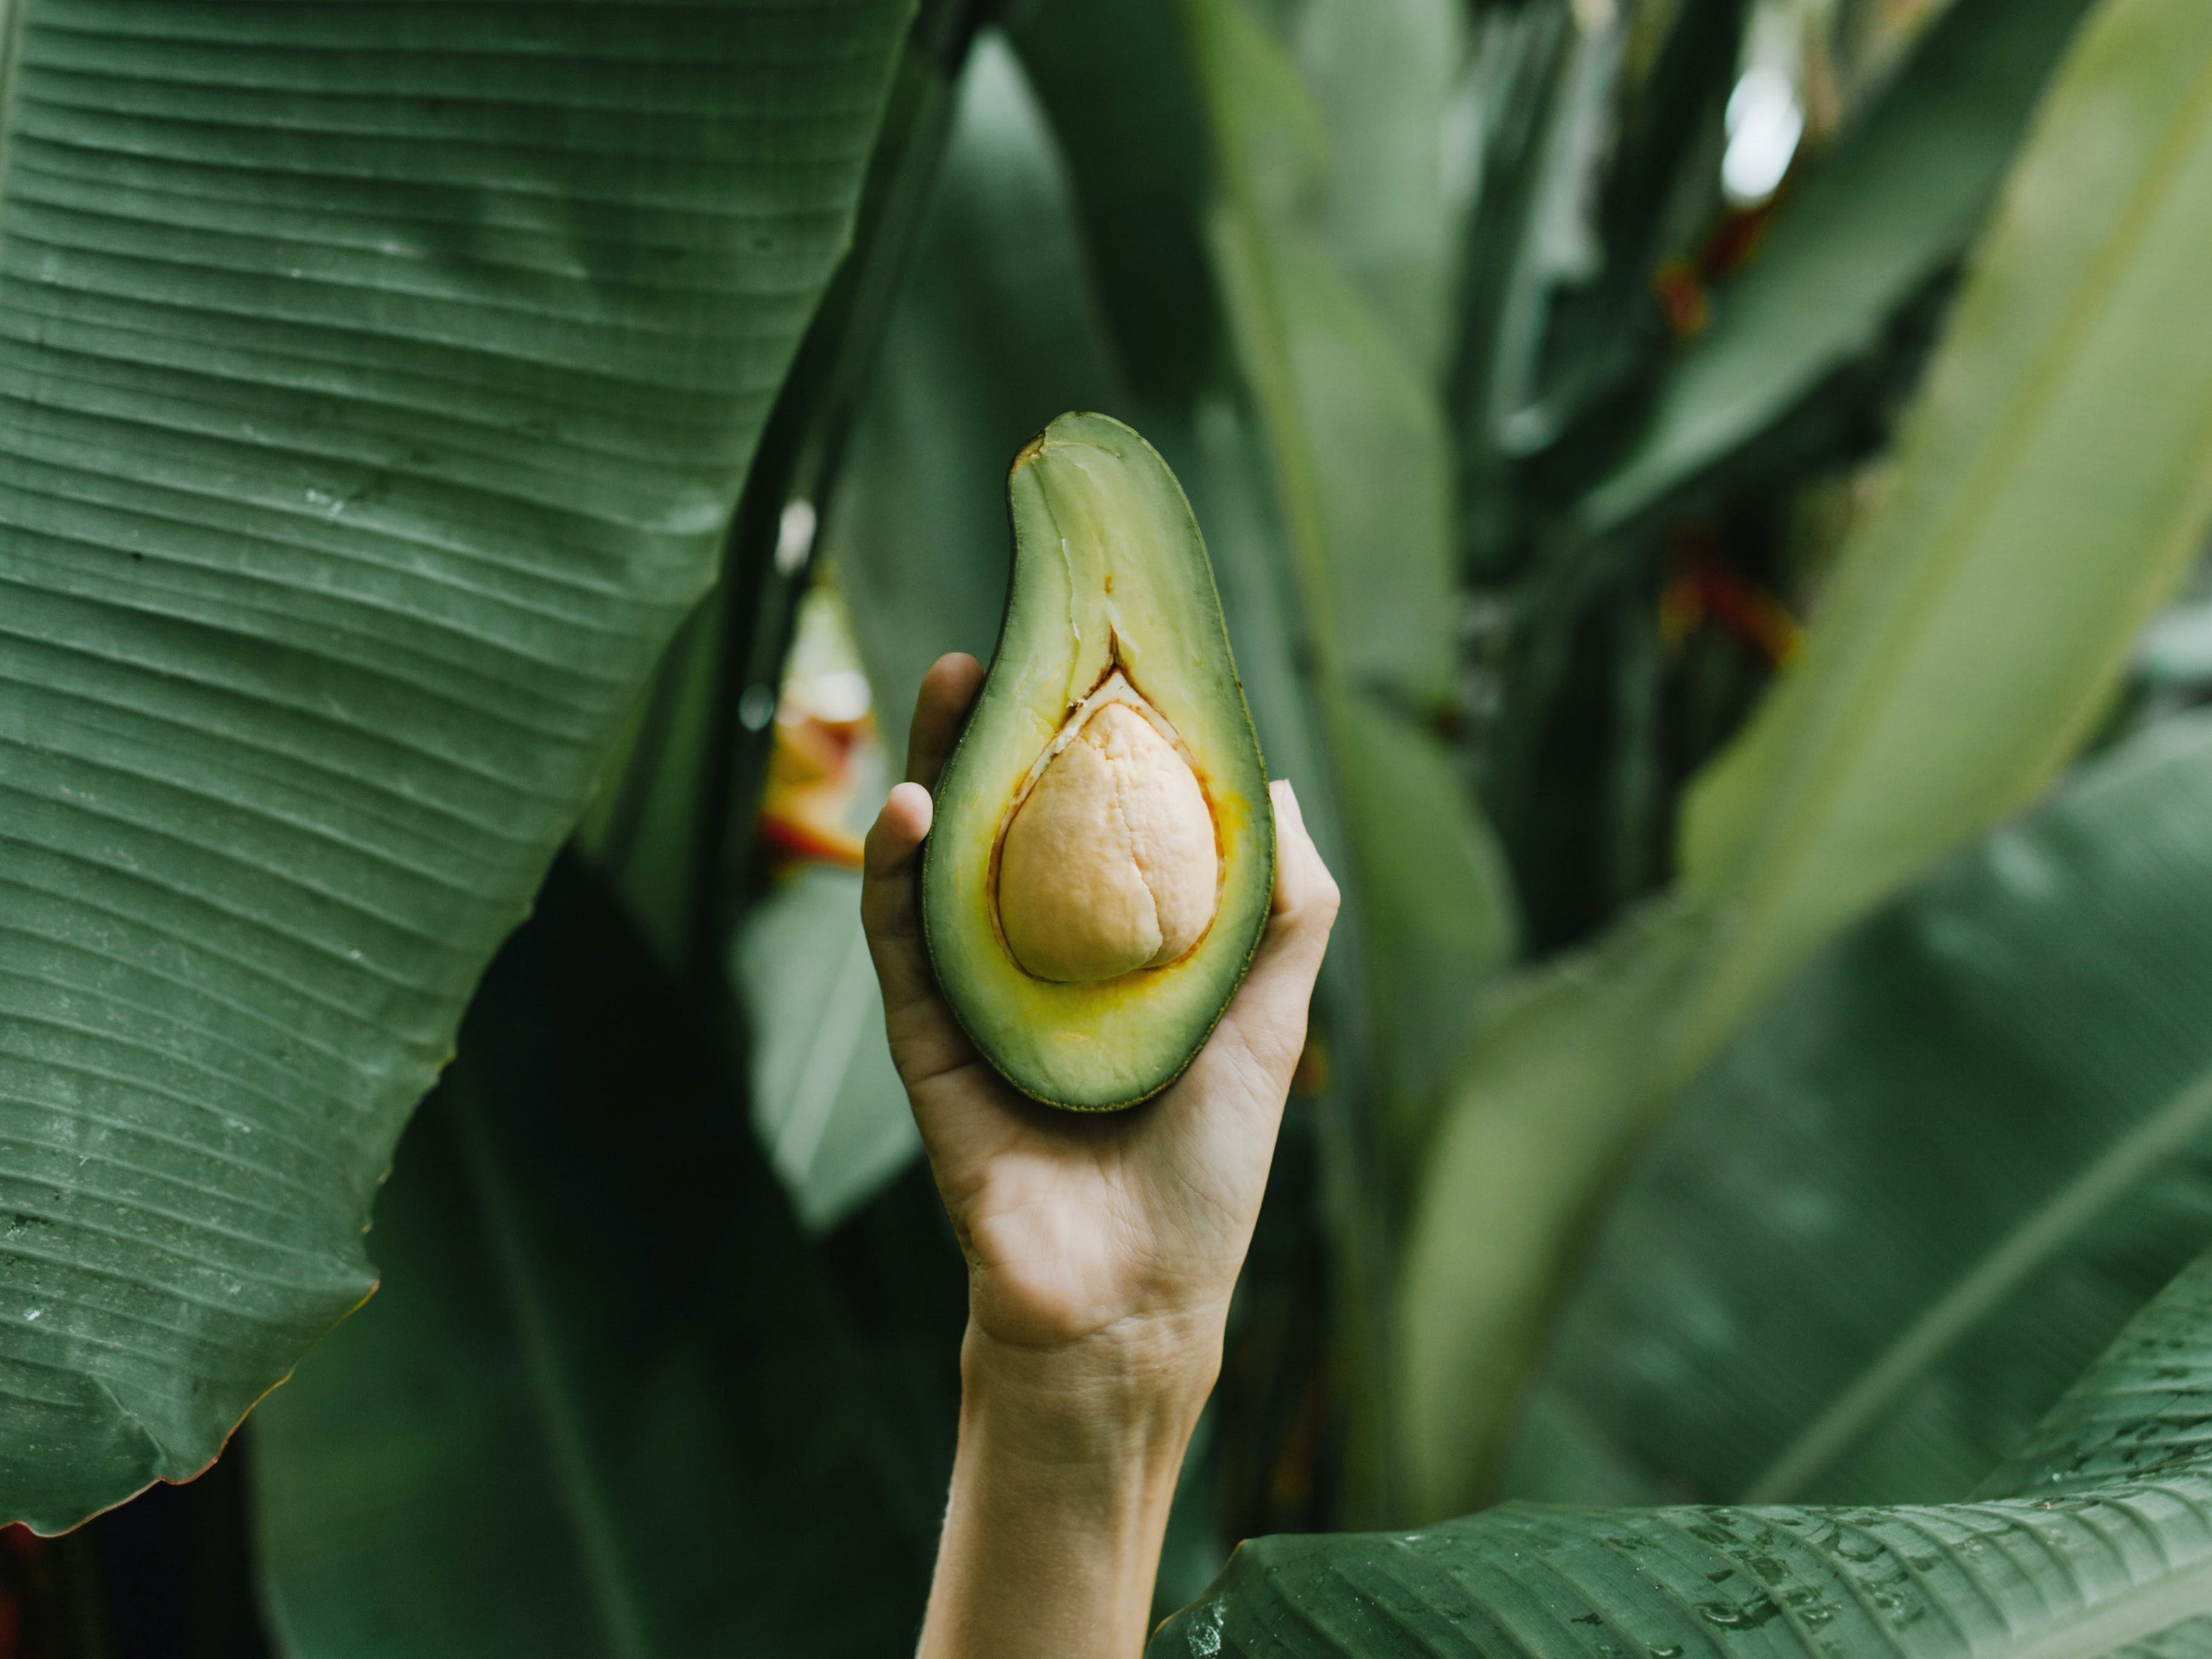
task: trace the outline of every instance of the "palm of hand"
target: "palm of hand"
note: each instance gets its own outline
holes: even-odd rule
[[[1250,1240],[1291,1073],[1304,1044],[1307,1005],[1337,903],[1337,891],[1307,836],[1286,785],[1277,785],[1278,879],[1272,921],[1251,973],[1212,1036],[1182,1079],[1146,1106],[1095,1117],[1060,1112],[1023,1099],[975,1051],[936,990],[921,941],[913,886],[914,856],[927,828],[931,784],[981,680],[974,659],[948,656],[925,679],[910,747],[910,781],[894,791],[870,836],[864,915],[884,994],[892,1053],[908,1091],[939,1189],[970,1269],[971,1314],[984,1334],[1019,1347],[1059,1346],[1154,1322],[1218,1317]]]

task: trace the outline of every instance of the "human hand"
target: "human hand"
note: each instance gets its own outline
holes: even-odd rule
[[[884,991],[890,1049],[912,1103],[939,1191],[969,1268],[971,1341],[1032,1359],[1090,1356],[1104,1376],[1133,1373],[1209,1389],[1228,1301],[1252,1235],[1292,1073],[1304,1047],[1309,1000],[1339,902],[1338,890],[1309,838],[1289,783],[1272,785],[1279,849],[1272,917],[1249,974],[1203,1050],[1180,1079],[1151,1102],[1119,1112],[1087,1116],[1037,1105],[1010,1088],[974,1049],[939,992],[927,962],[917,909],[916,855],[931,823],[930,792],[982,680],[975,658],[944,656],[925,677],[914,719],[906,781],[893,789],[867,838],[863,920]]]
[[[916,856],[931,823],[933,787],[983,678],[975,659],[955,653],[935,663],[921,688],[909,748],[908,780],[893,788],[867,839],[862,915],[884,997],[889,1041],[969,1273],[958,1452],[920,1650],[921,1659],[998,1659],[1048,1652],[1061,1659],[1124,1659],[1141,1647],[1169,1508],[1189,1434],[1218,1372],[1228,1301],[1249,1245],[1292,1073],[1304,1044],[1308,1004],[1340,899],[1285,782],[1272,785],[1278,853],[1273,914],[1249,973],[1205,1047],[1180,1079],[1148,1103],[1105,1115],[1065,1113],[1022,1097],[975,1050],[937,989],[918,915]]]

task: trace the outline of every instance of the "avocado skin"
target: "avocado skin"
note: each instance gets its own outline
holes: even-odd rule
[[[1173,1084],[1201,1050],[1247,973],[1266,927],[1274,882],[1274,827],[1263,761],[1233,660],[1210,565],[1189,504],[1165,463],[1133,429],[1105,416],[1063,414],[1015,456],[1007,486],[1015,544],[1005,615],[988,677],[940,777],[920,878],[923,931],[933,971],[959,1024],[996,1072],[1024,1096],[1066,1110],[1110,1112],[1138,1104]],[[1014,796],[1069,713],[1116,666],[1174,727],[1212,807],[1223,869],[1218,908],[1204,937],[1178,962],[1086,985],[1047,982],[1025,974],[1007,951],[995,922],[995,847]]]

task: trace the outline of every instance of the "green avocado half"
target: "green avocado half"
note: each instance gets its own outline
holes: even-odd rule
[[[1103,1111],[1135,1105],[1173,1082],[1201,1048],[1247,972],[1270,913],[1275,836],[1265,769],[1232,657],[1209,562],[1190,507],[1168,465],[1133,429],[1101,415],[1060,416],[1015,458],[1008,483],[1015,546],[1006,616],[987,678],[938,784],[921,878],[923,922],[934,975],[958,1020],[992,1066],[1024,1095],[1069,1110]]]

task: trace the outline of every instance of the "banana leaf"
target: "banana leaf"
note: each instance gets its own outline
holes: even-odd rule
[[[1479,1001],[1473,1056],[1446,1106],[1437,1164],[1425,1171],[1397,1291],[1403,1344],[1392,1424],[1400,1478],[1411,1513],[1439,1516],[1489,1498],[1513,1418],[1544,1349],[1583,1213],[1622,1153],[1624,1112],[1648,1097],[1654,1056],[1663,1052],[1670,1017],[1705,947],[1706,920],[1695,907],[1662,899],[1629,915],[1596,946],[1504,980]]]
[[[1456,0],[1312,0],[1298,15],[1293,44],[1296,58],[1322,111],[1330,142],[1323,225],[1338,264],[1409,364],[1431,383],[1442,377],[1453,334],[1451,308],[1463,214],[1446,175],[1448,140],[1468,62],[1467,11]]]
[[[1325,113],[1285,51],[1237,0],[1189,0],[1185,11],[1211,131],[1219,193],[1209,240],[1241,369],[1268,447],[1290,554],[1322,678],[1341,685],[1384,686],[1419,704],[1445,696],[1453,662],[1450,468],[1443,410],[1336,262],[1323,230],[1331,137]]]
[[[733,582],[719,585],[680,626],[602,768],[602,784],[577,823],[570,844],[620,892],[665,964],[684,964],[696,923],[706,861],[701,841],[707,823],[706,799],[714,772],[708,757],[721,727],[715,715],[724,629]]]
[[[2212,1640],[2203,1613],[2212,1591],[2212,1257],[2196,1261],[2136,1319],[1978,1498],[1945,1505],[1576,1510],[1513,1504],[1418,1532],[1270,1538],[1245,1544],[1206,1595],[1164,1626],[1147,1649],[1152,1659],[1437,1656],[1901,1656],[1932,1659],[2090,1659],[2119,1650],[2189,1655]]]
[[[1510,1397],[1518,1393],[1574,1256],[1637,1138],[1820,945],[1918,870],[2034,799],[2086,739],[2109,703],[2136,633],[2200,546],[2212,505],[2212,335],[2195,327],[2197,272],[2212,248],[2212,10],[2174,0],[2107,0],[2076,40],[1986,235],[1877,505],[1838,556],[1803,650],[1743,733],[1698,780],[1684,812],[1678,912],[1701,939],[1677,964],[1613,975],[1641,984],[1672,978],[1621,1024],[1601,1000],[1591,1021],[1500,1022],[1478,1030],[1423,1168],[1401,1276],[1403,1470],[1425,1516],[1448,1514],[1487,1491]],[[1492,1146],[1572,1122],[1534,1180],[1496,1160]],[[1460,1380],[1480,1371],[1510,1392],[1471,1395]],[[1608,959],[1641,948],[1625,939],[1596,952]]]
[[[2202,1616],[2185,1620],[2155,1635],[2115,1650],[2115,1659],[2203,1659],[2203,1656],[2212,1653],[2212,1616]]]
[[[0,901],[0,1515],[51,1530],[210,1462],[234,1423],[374,1284],[360,1237],[399,1127],[448,1054],[464,1002],[587,797],[603,753],[673,629],[713,580],[720,537],[770,400],[843,245],[907,8],[902,0],[523,7],[18,0],[0,88],[0,831],[9,845]]]
[[[404,1139],[371,1235],[386,1283],[255,1415],[252,1462],[258,1550],[271,1625],[295,1659],[464,1659],[503,1650],[545,1656],[891,1655],[910,1644],[927,1582],[929,1537],[905,1529],[875,1460],[873,1425],[835,1301],[714,1063],[714,1049],[617,905],[573,864],[564,862],[487,978],[463,1030],[459,1056]]]
[[[1110,334],[1112,362],[1139,405],[1131,417],[1150,434],[1164,412],[1184,416],[1212,379],[1218,331],[1201,230],[1211,186],[1203,108],[1177,15],[1181,0],[1086,0],[1010,9],[1009,33],[1049,122],[1066,171],[1093,289]]]
[[[1845,939],[1737,1040],[1689,1095],[1639,1163],[1571,1305],[1509,1491],[1548,1499],[1577,1499],[1632,1474],[1636,1490],[1707,1498],[1911,1501],[1967,1489],[1989,1472],[2144,1300],[2212,1241],[2212,714],[2179,717],[2100,763],[2051,806],[1964,853]]]
[[[2212,520],[2212,335],[2179,324],[2198,307],[2194,273],[2212,250],[2212,10],[2166,0],[2106,0],[2077,41],[1984,240],[1928,380],[1899,436],[1893,479],[1848,547],[1824,594],[1802,655],[1744,732],[1696,782],[1684,808],[1680,858],[1687,886],[1718,896],[1730,912],[1727,941],[1695,1003],[1688,1040],[1699,1056],[1837,926],[1934,857],[2036,798],[2085,740],[2110,706],[2139,630],[2185,576]]]

